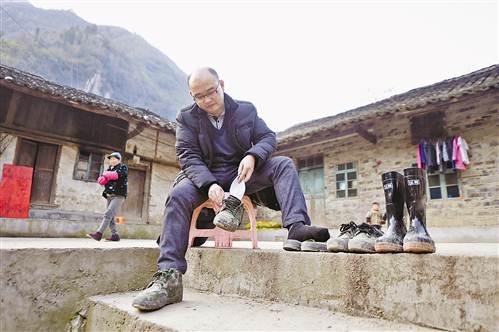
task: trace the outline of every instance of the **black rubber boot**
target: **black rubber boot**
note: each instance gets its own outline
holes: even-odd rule
[[[397,172],[389,172],[382,174],[382,180],[386,204],[386,214],[388,222],[388,228],[384,235],[376,239],[375,246],[376,253],[385,253],[389,252],[394,253],[399,252],[403,252],[403,241],[407,231],[405,223],[403,219],[405,199],[405,187],[403,175]]]
[[[435,252],[435,245],[428,232],[426,226],[426,218],[425,214],[426,204],[426,175],[424,170],[417,168],[409,168],[404,170],[405,188],[405,197],[406,203],[409,213],[409,230],[404,238],[403,245],[404,252],[419,253],[431,253]]]

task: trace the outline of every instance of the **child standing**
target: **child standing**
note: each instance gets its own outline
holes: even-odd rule
[[[120,238],[116,228],[116,224],[114,219],[125,199],[127,195],[127,185],[128,169],[126,165],[120,162],[122,158],[120,152],[113,152],[108,157],[110,164],[109,168],[98,179],[98,183],[105,186],[102,196],[107,199],[107,209],[103,217],[101,224],[96,232],[88,234],[86,235],[97,241],[100,241],[105,230],[109,226],[111,233],[111,237],[105,239],[109,241],[120,241]]]
[[[381,230],[382,225],[385,224],[386,217],[386,213],[384,216],[381,212],[379,202],[373,202],[372,205],[371,210],[367,213],[366,218],[366,223],[372,225]]]

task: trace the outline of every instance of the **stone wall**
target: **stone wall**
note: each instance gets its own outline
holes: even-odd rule
[[[156,224],[161,224],[164,211],[164,206],[168,195],[171,189],[174,180],[179,170],[178,168],[164,165],[155,162],[152,167],[150,195],[149,212],[149,223]]]
[[[54,202],[58,210],[74,211],[92,213],[104,213],[106,206],[106,200],[101,196],[103,188],[96,182],[89,182],[73,179],[73,174],[78,151],[77,145],[63,145],[61,149],[60,159],[56,173],[55,196]],[[109,167],[106,163],[105,167]]]
[[[378,138],[377,144],[372,144],[357,135],[312,146],[304,146],[298,149],[279,153],[296,159],[322,153],[324,157],[325,190],[326,200],[326,215],[324,226],[336,228],[339,224],[354,220],[358,222],[363,221],[372,201],[378,201],[384,205],[384,197],[381,181],[381,173],[394,170],[401,172],[405,168],[410,167],[416,162],[417,146],[412,144],[410,138],[410,125],[409,116],[426,111],[424,108],[399,113],[363,122],[367,127],[375,132]],[[439,227],[472,226],[493,226],[498,224],[497,217],[499,213],[499,200],[497,196],[499,180],[498,115],[499,96],[496,89],[479,95],[465,96],[458,100],[439,105],[438,110],[445,111],[447,132],[451,135],[462,135],[468,143],[471,164],[468,170],[459,173],[458,178],[461,197],[452,199],[428,200],[427,217],[429,225]],[[348,162],[357,162],[358,190],[358,197],[337,199],[335,182],[336,166]]]

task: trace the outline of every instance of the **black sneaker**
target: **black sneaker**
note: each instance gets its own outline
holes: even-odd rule
[[[375,242],[377,238],[383,236],[383,232],[377,228],[373,226],[366,223],[362,223],[356,230],[354,237],[348,241],[348,248],[349,252],[368,253],[375,253]]]
[[[139,293],[132,303],[133,307],[137,308],[144,311],[150,311],[159,309],[169,304],[180,302],[182,301],[183,295],[182,274],[178,271],[174,269],[169,269],[164,271],[158,271],[153,275],[153,279],[143,291]]]
[[[314,244],[307,243],[304,248],[309,250],[311,247],[324,246],[317,243],[323,243],[327,241],[330,237],[329,232],[327,228],[320,227],[307,225],[301,222],[298,222],[291,225],[288,232],[288,238],[284,244],[282,249],[289,251],[298,251],[302,250],[302,243],[308,240],[312,240],[316,243]]]
[[[214,217],[213,223],[218,227],[224,230],[231,232],[235,232],[239,226],[242,220],[243,214],[243,205],[241,201],[237,198],[231,195],[223,200],[223,204],[221,209],[219,213]]]
[[[340,233],[336,238],[332,238],[327,241],[327,251],[332,252],[348,252],[348,244],[349,240],[353,238],[358,226],[352,221],[349,223],[340,225]]]

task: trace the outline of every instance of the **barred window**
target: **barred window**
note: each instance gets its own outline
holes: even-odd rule
[[[96,181],[103,168],[103,153],[98,153],[80,150],[78,156],[75,166],[73,177],[75,180],[90,181]]]
[[[342,164],[338,164],[336,168],[336,198],[345,198],[354,197],[358,196],[357,181],[357,168],[356,163],[352,162]]]
[[[460,197],[460,190],[459,188],[457,172],[453,170],[446,170],[445,172],[441,173],[436,172],[427,174],[428,182],[428,190],[430,199],[436,199],[455,198]]]

